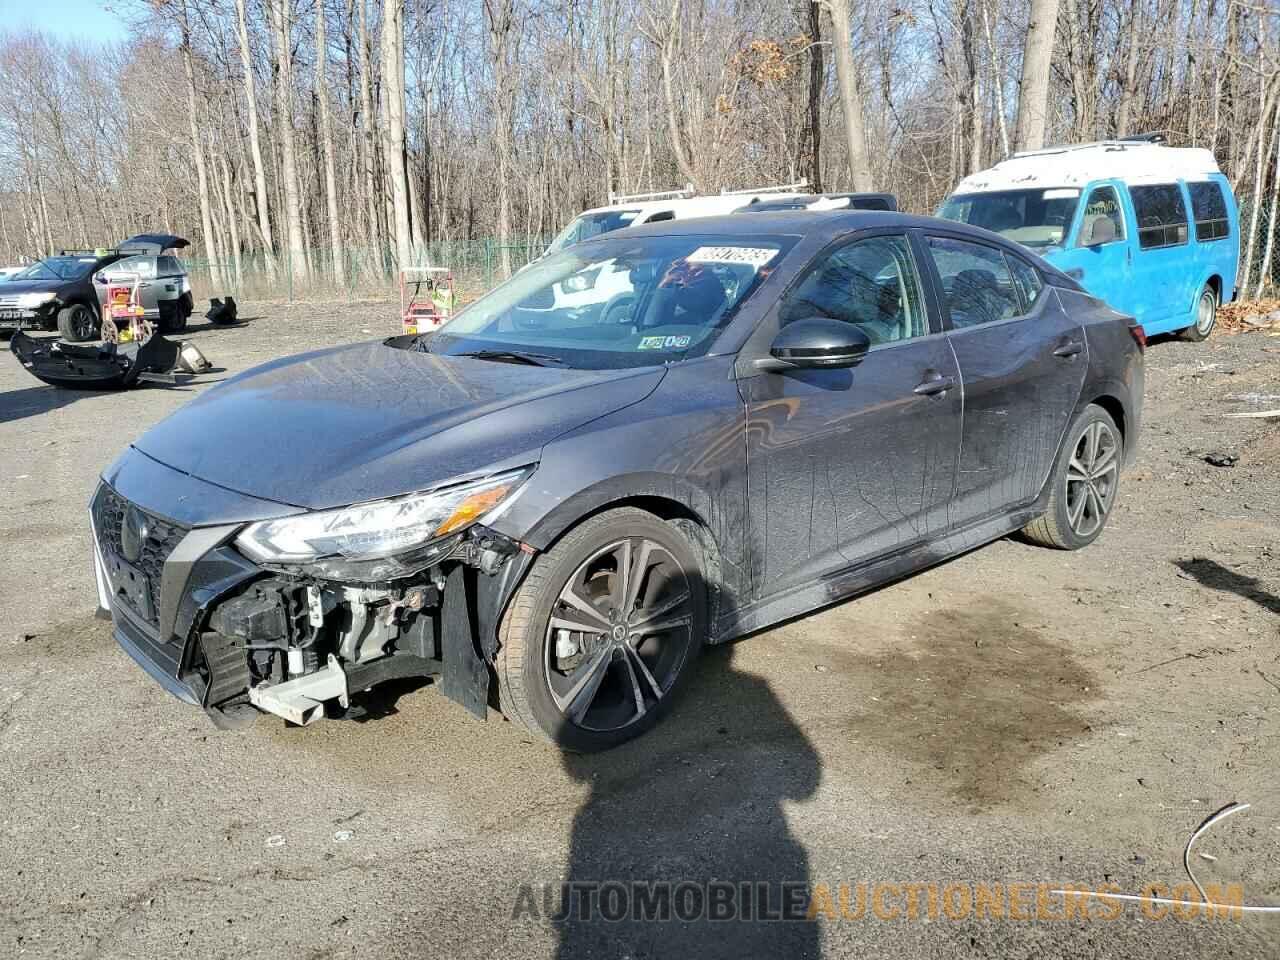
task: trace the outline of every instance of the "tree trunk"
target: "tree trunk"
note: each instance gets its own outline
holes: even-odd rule
[[[265,265],[269,280],[274,278],[276,273],[275,254],[275,243],[272,231],[269,197],[267,190],[266,176],[259,136],[259,124],[252,58],[247,29],[245,0],[236,0],[236,9],[239,44],[248,114],[247,121],[251,156],[254,174],[254,204],[257,227],[264,246]]]
[[[513,135],[514,79],[511,47],[514,29],[514,0],[484,0],[484,9],[489,41],[491,63],[494,73],[494,114],[496,149],[498,160],[498,216],[497,231],[500,244],[500,266],[503,278],[511,275],[511,264],[509,247],[512,229],[511,216],[512,142]]]
[[[1015,151],[1036,150],[1044,146],[1047,121],[1049,84],[1057,22],[1059,0],[1031,0],[1030,20],[1025,40],[1015,137]]]
[[[345,274],[342,250],[342,235],[336,183],[334,142],[330,115],[327,76],[328,57],[325,14],[323,1],[316,1],[315,43],[316,47],[315,88],[320,122],[331,258],[332,282],[340,287],[343,283]]]
[[[385,0],[381,36],[382,94],[384,119],[383,155],[390,187],[390,201],[398,265],[403,268],[413,264],[413,253],[405,159],[405,117],[403,33],[404,0]]]
[[[301,209],[302,202],[298,174],[293,116],[293,82],[290,34],[292,0],[271,0],[276,38],[279,76],[276,88],[277,93],[276,128],[279,132],[284,192],[285,218],[288,238],[289,270],[295,279],[305,278],[307,274],[307,253],[303,233]]]
[[[821,0],[828,14],[836,67],[837,81],[844,120],[847,151],[853,189],[859,192],[868,192],[874,189],[864,131],[864,109],[852,53],[850,0]]]
[[[185,1],[180,9],[181,48],[187,91],[189,125],[194,159],[197,173],[199,207],[206,254],[210,261],[210,281],[214,287],[220,287],[222,283],[221,271],[217,253],[217,240],[214,233],[210,202],[209,180],[198,120],[197,99],[190,43],[190,30]]]

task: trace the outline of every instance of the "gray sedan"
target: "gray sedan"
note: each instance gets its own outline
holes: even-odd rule
[[[978,228],[890,212],[795,212],[668,222],[607,235],[547,257],[470,306],[435,334],[339,347],[274,361],[212,388],[140,438],[105,472],[92,505],[99,596],[120,644],[158,682],[226,727],[268,712],[299,724],[360,713],[360,691],[393,677],[435,677],[442,692],[482,717],[489,706],[566,750],[602,750],[649,730],[669,709],[700,650],[817,609],[1010,533],[1054,548],[1080,549],[1101,534],[1138,441],[1143,383],[1143,332],[1026,250]]]

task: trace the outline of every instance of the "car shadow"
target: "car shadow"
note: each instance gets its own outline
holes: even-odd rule
[[[764,956],[804,958],[820,956],[820,929],[807,918],[810,876],[807,852],[788,826],[785,803],[811,798],[821,779],[821,759],[764,679],[735,668],[735,646],[709,648],[694,668],[689,693],[657,729],[615,750],[593,755],[563,754],[564,769],[573,780],[589,785],[589,792],[574,818],[566,867],[550,908],[559,939],[557,957],[723,957]]]
[[[102,391],[78,390],[57,387],[42,384],[0,393],[0,424],[16,421],[22,419],[47,413],[69,405],[82,398],[101,395]]]
[[[1174,561],[1174,565],[1199,583],[1213,590],[1232,593],[1252,601],[1272,613],[1280,616],[1280,598],[1263,588],[1260,579],[1240,574],[1208,558],[1194,558]]]

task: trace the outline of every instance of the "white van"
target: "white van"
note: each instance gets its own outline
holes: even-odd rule
[[[587,210],[572,220],[568,226],[550,242],[543,256],[553,253],[573,244],[622,228],[661,221],[728,214],[757,201],[801,197],[808,181],[801,181],[793,184],[722,192],[718,195],[695,196],[691,187],[682,190],[624,196],[611,194],[609,205]]]
[[[626,196],[611,195],[611,205],[587,210],[574,219],[549,245],[537,262],[574,244],[627,227],[663,221],[730,214],[758,201],[786,199],[811,196],[802,192],[807,185],[807,180],[792,184],[744,190],[724,191],[720,195],[694,196],[692,189]],[[620,292],[631,287],[627,272],[617,273],[610,268],[596,268],[570,277],[552,288],[553,300],[539,304],[527,303],[522,306],[527,312],[570,309],[581,304],[597,303],[602,295],[612,290]]]

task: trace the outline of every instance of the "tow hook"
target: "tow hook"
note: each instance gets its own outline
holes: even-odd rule
[[[335,657],[330,653],[326,666],[312,673],[277,684],[260,684],[249,689],[249,700],[254,706],[300,726],[308,725],[323,716],[323,702],[336,698],[343,708],[350,706],[347,676]]]

